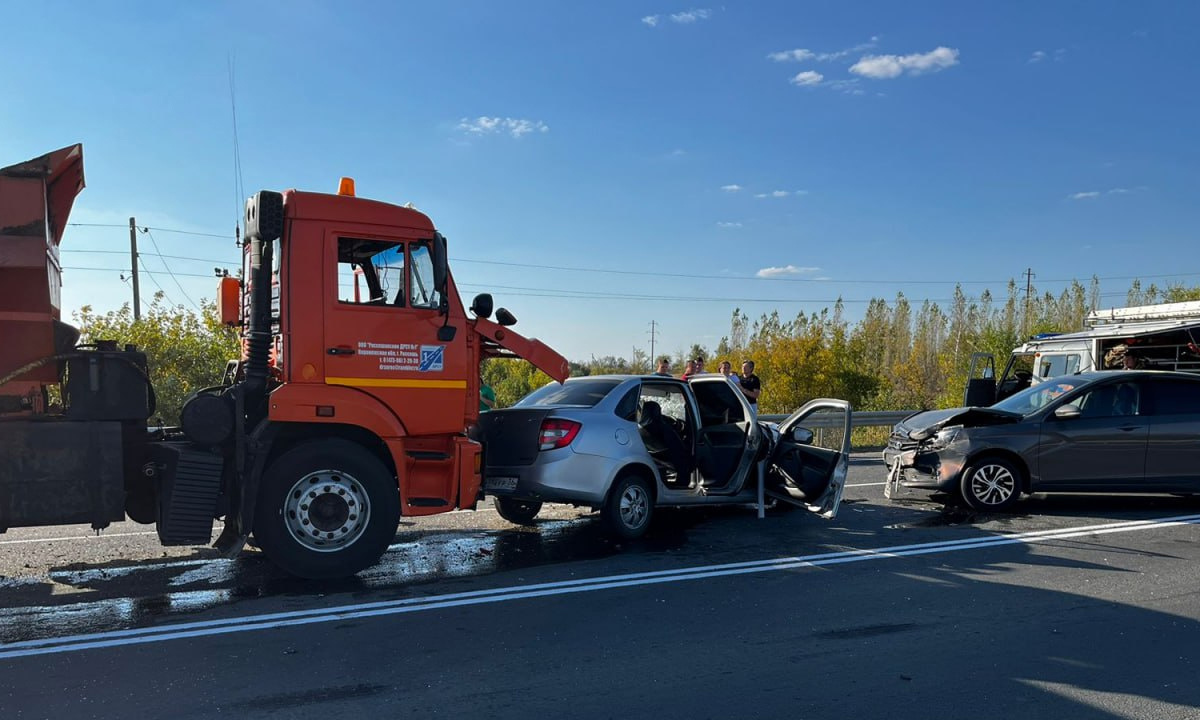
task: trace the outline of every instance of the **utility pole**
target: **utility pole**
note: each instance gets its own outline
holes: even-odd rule
[[[650,323],[650,329],[648,332],[650,336],[650,362],[652,367],[657,367],[657,358],[655,354],[655,346],[657,330],[656,321],[652,320]]]
[[[1024,325],[1022,335],[1028,334],[1029,329],[1029,319],[1031,306],[1032,284],[1032,279],[1035,275],[1031,268],[1027,268],[1025,275],[1026,275],[1025,305],[1024,308]]]
[[[141,316],[140,307],[140,294],[138,268],[138,256],[135,218],[131,217],[129,220],[131,253],[131,265],[133,296],[133,306],[134,320],[139,321]]]

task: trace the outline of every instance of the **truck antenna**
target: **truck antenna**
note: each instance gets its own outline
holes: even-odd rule
[[[235,224],[235,241],[240,244],[241,234],[240,224],[243,212],[243,205],[245,198],[243,179],[240,157],[240,146],[238,136],[238,127],[236,109],[235,61],[231,52],[227,59],[233,132],[233,151],[236,219]]]

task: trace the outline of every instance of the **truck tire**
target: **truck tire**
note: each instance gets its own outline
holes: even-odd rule
[[[621,539],[635,539],[644,535],[649,526],[654,510],[654,498],[649,481],[639,474],[627,474],[615,482],[601,510],[601,519],[611,533]]]
[[[498,514],[504,519],[511,523],[519,525],[532,525],[541,508],[543,503],[538,501],[525,501],[504,497],[495,497],[494,502]]]
[[[257,504],[254,531],[257,543],[269,560],[293,575],[311,579],[324,579],[352,575],[376,563],[394,539],[400,516],[399,492],[395,479],[380,459],[359,444],[341,439],[326,439],[297,446],[276,457],[264,472]]]

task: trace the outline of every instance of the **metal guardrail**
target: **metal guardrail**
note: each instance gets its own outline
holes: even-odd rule
[[[852,428],[885,426],[890,427],[916,412],[916,410],[904,410],[900,411],[854,411],[851,424]],[[837,413],[821,413],[806,422],[805,426],[813,429],[838,427],[842,427],[842,421],[837,417]],[[762,421],[779,423],[786,419],[789,415],[775,414],[759,415],[758,419]]]

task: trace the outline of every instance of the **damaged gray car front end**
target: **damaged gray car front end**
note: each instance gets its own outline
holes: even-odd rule
[[[981,447],[980,436],[986,436],[986,446],[993,447],[998,435],[1005,433],[1005,427],[1021,421],[1021,414],[988,408],[968,407],[917,413],[895,425],[881,456],[889,472],[885,486],[885,498],[893,498],[904,488],[917,490],[957,492],[963,470],[973,453]]]

